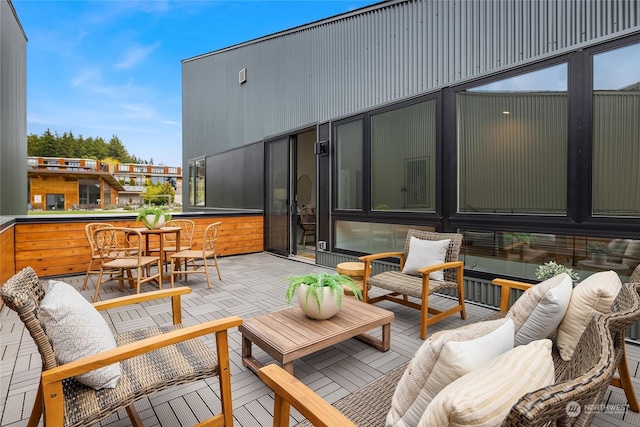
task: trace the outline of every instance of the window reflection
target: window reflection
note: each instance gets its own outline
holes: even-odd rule
[[[435,231],[434,227],[363,222],[355,221],[335,221],[336,242],[335,247],[338,249],[348,250],[363,253],[377,253],[395,251],[404,251],[406,237],[408,229],[415,229],[429,231]]]
[[[604,216],[640,216],[640,132],[640,59],[640,44],[635,44],[598,54],[593,57],[593,214]]]
[[[489,273],[494,276],[510,276],[536,280],[535,271],[540,265],[550,261],[572,268],[582,280],[598,271],[615,270],[625,282],[640,262],[640,240],[629,239],[563,235],[547,233],[534,233],[499,231],[461,230],[464,237],[461,256],[465,263],[465,269]]]
[[[436,100],[430,100],[413,105],[374,115],[371,118],[371,191],[372,197],[371,210],[394,210],[435,211],[436,131]]]
[[[362,120],[356,120],[348,123],[336,125],[335,129],[336,145],[337,209],[362,209],[363,167],[363,153],[362,155],[363,141]]]
[[[457,93],[458,148],[459,152],[459,212],[547,214],[566,214],[567,182],[567,64],[559,65]]]

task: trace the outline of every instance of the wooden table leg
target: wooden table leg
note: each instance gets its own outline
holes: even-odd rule
[[[257,374],[258,370],[264,365],[256,359],[256,358],[252,356],[252,342],[246,337],[242,334],[242,361],[243,365],[252,371]]]
[[[355,336],[355,338],[372,346],[376,348],[377,350],[385,352],[390,349],[390,324],[382,325],[382,339],[376,338],[366,333]]]

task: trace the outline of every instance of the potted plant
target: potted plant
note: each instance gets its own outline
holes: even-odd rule
[[[154,229],[163,227],[166,221],[170,220],[172,217],[165,207],[149,205],[147,206],[142,206],[138,211],[136,221],[142,221],[145,226],[150,229]]]
[[[577,273],[572,270],[572,268],[567,267],[554,261],[549,261],[538,267],[535,273],[536,277],[541,280],[545,280],[553,277],[559,274],[563,273],[567,273],[575,284],[577,282],[581,279],[580,278]]]
[[[602,242],[592,242],[587,244],[587,250],[591,252],[592,261],[597,264],[603,264],[606,260],[606,256],[608,252],[608,245]]]
[[[289,284],[285,296],[288,303],[291,303],[296,293],[300,306],[306,315],[312,318],[320,320],[329,318],[336,314],[339,310],[344,292],[343,286],[350,288],[356,298],[362,299],[361,291],[355,284],[351,277],[335,273],[333,274],[322,272],[321,273],[295,276],[287,278]]]

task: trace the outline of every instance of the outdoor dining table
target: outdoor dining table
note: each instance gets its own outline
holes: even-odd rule
[[[161,263],[161,266],[164,266],[166,261],[165,257],[164,248],[164,234],[171,233],[175,234],[176,253],[180,251],[180,235],[181,227],[164,227],[156,229],[151,229],[144,227],[139,228],[132,228],[138,231],[144,236],[145,240],[145,246],[146,254],[149,254],[150,250],[149,240],[150,236],[158,236],[159,245],[158,249]]]

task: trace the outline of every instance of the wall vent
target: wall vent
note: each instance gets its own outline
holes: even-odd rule
[[[246,68],[244,68],[239,71],[239,84],[242,84],[246,82],[247,80],[246,72]]]

